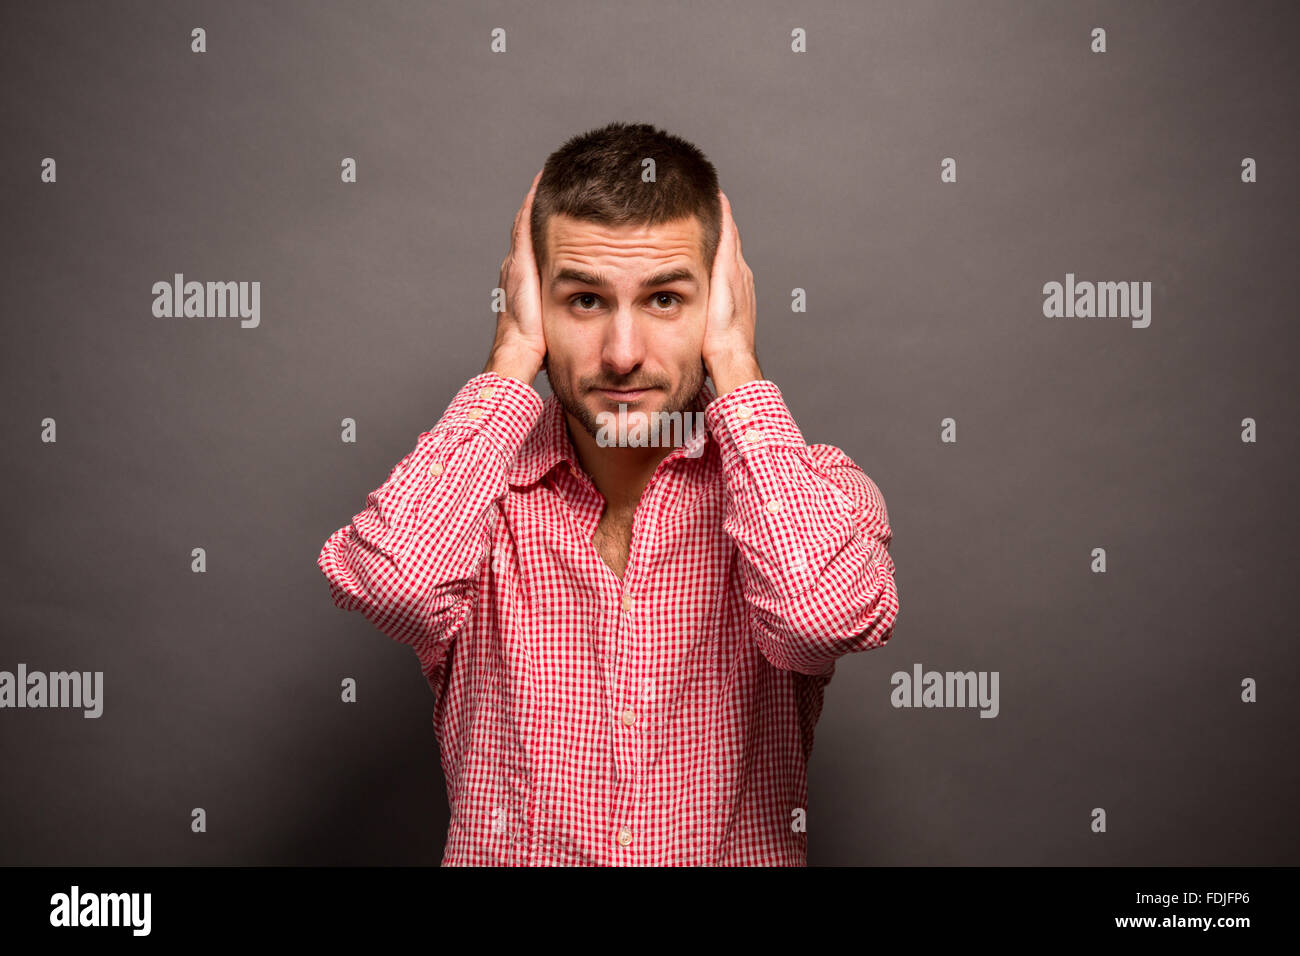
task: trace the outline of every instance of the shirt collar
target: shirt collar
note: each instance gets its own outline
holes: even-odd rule
[[[508,485],[521,487],[535,483],[558,465],[566,463],[575,468],[582,466],[568,433],[566,414],[553,392],[544,401],[542,410],[537,421],[522,445],[507,475]],[[685,457],[703,461],[707,456],[707,445],[715,441],[706,426],[681,446],[673,449],[665,460]],[[688,412],[703,412],[716,396],[706,382]]]

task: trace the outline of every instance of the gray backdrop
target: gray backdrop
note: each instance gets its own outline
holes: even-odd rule
[[[717,165],[757,280],[759,357],[811,442],[839,444],[883,489],[893,526],[901,615],[889,646],[843,659],[829,688],[810,769],[810,864],[1296,864],[1296,442],[1296,197],[1295,5],[1282,2],[651,3],[27,3],[0,12],[5,285],[3,626],[0,669],[104,671],[104,711],[0,709],[0,864],[437,864],[448,818],[427,688],[412,652],[332,605],[315,557],[484,361],[494,325],[490,299],[514,214],[547,154],[570,136],[613,119],[653,123],[697,143]],[[924,668],[999,672],[1001,713],[892,707],[890,674]],[[260,326],[244,329],[237,318],[154,318],[152,284],[180,272],[189,280],[261,282]],[[1081,280],[1151,282],[1151,321],[1044,317],[1043,283]],[[344,677],[359,681],[359,702],[339,702]],[[808,312],[790,311],[791,289],[807,289]],[[339,181],[344,157],[357,159],[358,182]],[[340,442],[341,419],[358,422],[358,442]],[[206,29],[207,53],[190,52],[192,28]],[[193,807],[206,809],[207,833],[190,832]],[[489,51],[495,27],[506,29],[507,53]],[[790,51],[795,28],[807,30],[807,53]],[[956,160],[957,182],[940,181],[944,158]],[[1106,29],[1106,53],[1092,52],[1094,27]],[[1244,158],[1256,161],[1258,182],[1242,182]]]

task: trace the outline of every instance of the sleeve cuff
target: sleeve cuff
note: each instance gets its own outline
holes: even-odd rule
[[[721,450],[723,467],[729,469],[755,450],[764,447],[788,447],[802,450],[806,448],[802,434],[788,409],[778,386],[770,380],[754,380],[743,384],[710,402],[705,410],[706,424]]]
[[[512,460],[539,417],[544,401],[535,389],[519,380],[499,375],[493,372],[484,372],[472,378],[458,391],[435,429],[435,435],[439,437],[465,438],[474,433],[482,433],[498,448],[507,461]]]

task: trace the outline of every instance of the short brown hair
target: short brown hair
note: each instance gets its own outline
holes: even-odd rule
[[[605,225],[656,224],[696,216],[701,224],[702,246],[701,253],[706,269],[711,272],[720,237],[721,213],[716,168],[694,144],[647,124],[613,123],[572,137],[547,158],[534,196],[530,225],[534,254],[540,271],[546,259],[546,223],[556,213]],[[655,160],[655,182],[642,181],[643,161],[648,158]]]

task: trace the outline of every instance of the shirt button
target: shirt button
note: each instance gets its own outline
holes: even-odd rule
[[[434,461],[429,468],[429,473],[435,477],[440,476],[444,471],[444,466],[439,462]]]
[[[623,593],[621,600],[621,606],[623,611],[631,611],[633,604],[633,600],[629,594]]]
[[[469,409],[467,413],[467,416],[472,419],[478,419],[483,413],[483,409],[476,406]]]
[[[755,429],[751,428],[746,431],[744,436],[746,441],[752,443],[759,441],[761,437],[761,433]]]
[[[774,514],[778,513],[781,509],[782,505],[780,500],[776,499],[772,499],[767,502],[765,506],[768,512]]]
[[[632,832],[626,827],[619,830],[617,836],[617,842],[621,845],[627,847],[632,841]]]
[[[636,721],[636,714],[630,708],[622,712],[621,717],[622,723],[626,726],[631,726]]]
[[[488,385],[479,390],[478,395],[480,399],[486,400],[491,398],[494,393],[494,389]]]
[[[747,405],[740,405],[736,407],[735,412],[736,416],[741,419],[747,419],[751,417],[752,411]]]

